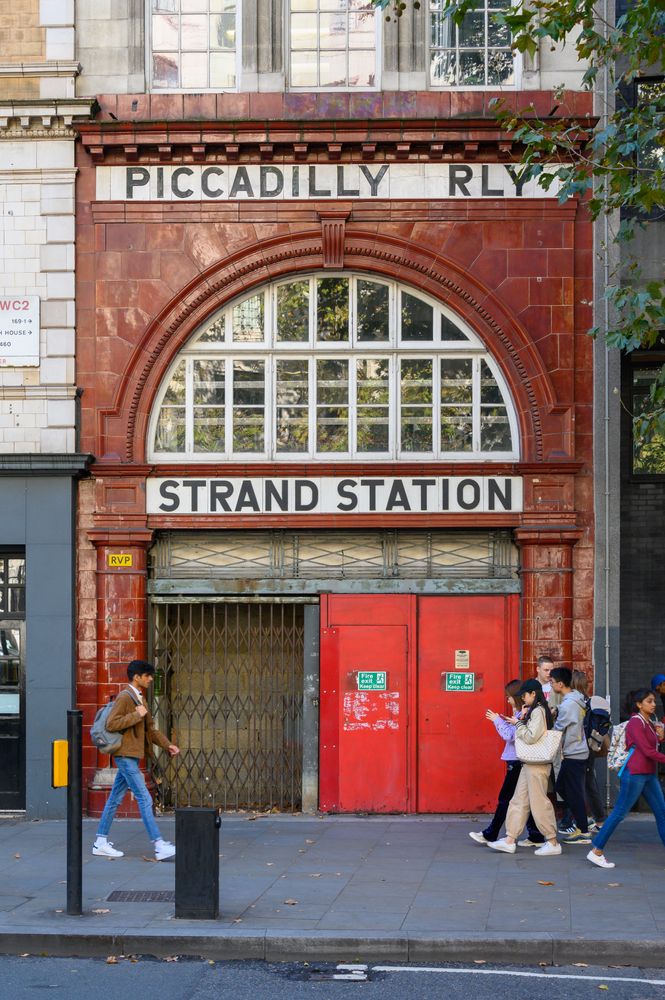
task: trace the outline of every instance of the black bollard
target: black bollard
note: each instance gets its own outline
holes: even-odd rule
[[[210,808],[176,808],[175,909],[175,918],[216,920],[219,915],[219,831],[221,820],[217,810]]]
[[[66,911],[68,915],[82,915],[82,742],[81,738],[82,728],[82,713],[78,710],[68,710],[67,715],[68,759],[67,814],[67,902]]]

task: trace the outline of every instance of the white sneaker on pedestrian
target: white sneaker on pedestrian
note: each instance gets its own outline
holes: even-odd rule
[[[474,832],[469,832],[469,837],[476,842],[480,844],[487,844],[488,842],[482,833],[483,832]]]
[[[161,861],[166,860],[175,856],[176,850],[175,845],[162,839],[160,839],[154,842],[155,850],[155,857],[157,861]]]
[[[517,842],[518,847],[537,847],[541,846],[539,842],[534,842],[528,837],[524,839]]]
[[[594,850],[590,850],[586,857],[591,863],[601,868],[607,869],[611,869],[615,867],[615,863],[607,861],[607,860],[603,854],[599,855],[594,852]]]
[[[504,837],[494,842],[488,842],[487,846],[493,850],[512,854],[516,852],[516,845],[508,843]]]
[[[547,840],[542,846],[535,850],[534,854],[538,856],[553,856],[562,854],[562,846],[558,843],[553,845]]]
[[[124,853],[114,848],[112,842],[108,841],[107,838],[98,836],[92,848],[92,854],[95,856],[99,856],[111,858],[120,858],[124,856]]]

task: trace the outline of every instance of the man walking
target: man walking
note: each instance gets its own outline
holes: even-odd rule
[[[551,679],[551,672],[555,664],[549,655],[542,655],[538,657],[536,664],[536,678],[541,685],[544,697],[549,703],[552,691]]]
[[[111,732],[119,732],[123,735],[120,748],[114,756],[117,772],[113,786],[99,823],[96,840],[92,850],[93,855],[114,858],[122,857],[124,853],[114,848],[108,837],[115,814],[128,789],[132,792],[137,802],[143,822],[154,847],[156,860],[161,861],[173,857],[176,850],[175,846],[162,838],[153,815],[153,803],[138,761],[152,756],[151,744],[155,744],[167,750],[172,757],[181,751],[155,728],[152,718],[145,703],[145,694],[154,679],[154,666],[146,661],[133,660],[127,667],[129,687],[117,696],[106,723],[106,728]]]
[[[562,838],[564,844],[590,844],[584,789],[585,785],[585,773],[589,750],[583,725],[586,708],[583,695],[578,691],[572,689],[572,671],[566,667],[555,667],[551,672],[552,689],[561,699],[554,728],[563,732],[561,748],[562,754],[562,762],[556,782],[556,791],[574,816],[576,826]]]

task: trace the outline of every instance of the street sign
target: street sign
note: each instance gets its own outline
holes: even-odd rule
[[[473,692],[475,689],[475,674],[468,672],[447,672],[445,676],[445,690],[453,692]]]
[[[39,350],[40,328],[40,296],[30,295],[16,295],[14,296],[0,296],[0,367],[19,367],[38,366],[40,362]]]
[[[387,671],[358,671],[357,676],[357,687],[359,691],[387,691]]]

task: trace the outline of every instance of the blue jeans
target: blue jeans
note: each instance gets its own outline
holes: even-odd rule
[[[98,836],[107,837],[117,810],[121,803],[127,790],[133,793],[137,802],[143,822],[152,841],[160,839],[161,835],[154,818],[153,811],[153,803],[138,762],[137,758],[119,756],[114,758],[117,768],[117,772],[112,789],[100,820],[97,832]]]
[[[620,822],[626,817],[632,807],[643,794],[655,817],[660,838],[665,846],[665,798],[656,774],[631,774],[626,767],[621,778],[619,795],[613,810],[603,824],[601,829],[593,840],[593,846],[599,850],[603,848]]]

